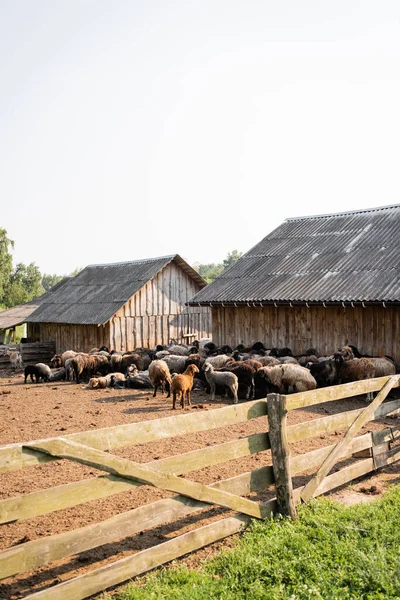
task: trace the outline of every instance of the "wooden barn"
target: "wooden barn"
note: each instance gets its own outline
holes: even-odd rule
[[[185,303],[200,290],[206,286],[206,282],[191,266],[178,255],[112,264],[89,265],[54,293],[26,318],[28,337],[36,341],[55,341],[58,353],[72,348],[77,351],[86,351],[103,345],[116,350],[131,350],[138,346],[153,347],[157,344],[164,344],[173,339],[179,342],[192,342],[195,338],[209,336],[211,328],[209,307],[186,307]]]
[[[400,205],[335,214],[321,215],[288,219],[244,255],[213,282],[191,299],[189,306],[212,307],[212,339],[217,344],[226,343],[234,347],[239,343],[250,345],[256,341],[262,341],[268,347],[290,347],[296,355],[314,346],[322,354],[328,354],[347,343],[355,345],[365,354],[376,355],[388,354],[400,361],[400,245],[398,241],[400,226]]]

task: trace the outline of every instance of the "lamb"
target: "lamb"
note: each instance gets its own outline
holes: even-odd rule
[[[251,365],[244,362],[235,362],[231,363],[228,363],[225,367],[220,370],[220,372],[229,372],[233,373],[237,376],[238,380],[238,397],[248,400],[249,398],[253,398],[254,394],[254,377],[257,370]]]
[[[210,387],[211,393],[211,401],[215,400],[215,393],[217,385],[223,387],[231,392],[233,396],[233,402],[236,404],[238,401],[238,378],[234,373],[230,372],[224,372],[216,371],[211,363],[206,361],[203,368],[205,375],[207,381]]]
[[[307,368],[292,364],[282,364],[278,366],[268,367],[263,368],[267,378],[272,387],[271,391],[275,391],[282,394],[287,394],[291,391],[298,392],[302,392],[315,389],[317,385],[316,381]]]
[[[72,350],[68,350],[61,354],[61,361],[62,365],[60,366],[65,366],[66,359],[67,360],[75,357],[78,353]]]
[[[155,397],[157,392],[158,387],[161,387],[162,395],[164,392],[164,384],[168,393],[167,397],[170,397],[171,374],[167,363],[163,360],[155,360],[150,364],[149,369],[149,378],[152,385],[154,389],[153,397]]]
[[[194,374],[200,372],[196,365],[189,365],[183,374],[176,374],[172,380],[171,386],[171,390],[173,397],[173,409],[177,408],[176,407],[176,403],[177,397],[180,397],[181,407],[184,408],[185,402],[185,396],[186,394],[187,404],[191,406],[190,392],[191,392],[193,385]]]
[[[11,365],[14,369],[15,372],[17,368],[18,367],[22,368],[23,365],[22,356],[20,352],[16,350],[15,351],[11,351],[8,347],[5,351],[5,353],[9,358]]]

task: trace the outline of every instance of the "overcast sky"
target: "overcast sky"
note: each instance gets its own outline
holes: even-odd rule
[[[44,273],[66,274],[87,264],[123,261],[178,253],[191,263],[220,262],[233,248],[245,252],[288,217],[344,211],[400,203],[400,2],[396,0],[98,0],[0,0],[0,224],[15,242],[14,262],[35,262]]]

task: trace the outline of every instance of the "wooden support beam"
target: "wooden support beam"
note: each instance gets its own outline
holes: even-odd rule
[[[273,467],[276,489],[276,495],[279,512],[285,516],[289,516],[293,519],[297,518],[293,494],[292,481],[291,477],[289,460],[290,452],[287,438],[286,425],[287,412],[286,407],[286,396],[275,394],[268,394],[268,410],[269,430]]]
[[[171,473],[158,472],[148,467],[92,448],[63,438],[58,438],[50,441],[23,445],[29,448],[47,453],[60,458],[65,458],[127,478],[184,495],[201,501],[220,505],[257,518],[264,518],[263,507],[253,501],[188,480],[182,479]]]

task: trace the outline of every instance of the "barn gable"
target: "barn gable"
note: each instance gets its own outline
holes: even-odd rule
[[[129,350],[135,347],[166,343],[172,336],[184,342],[186,337],[193,339],[199,335],[210,335],[210,312],[203,308],[189,309],[184,304],[206,284],[202,277],[177,254],[165,257],[112,264],[90,265],[69,281],[59,293],[55,293],[26,319],[30,336],[41,341],[56,341],[57,351],[70,348],[86,352],[92,346],[106,345],[119,350]]]

